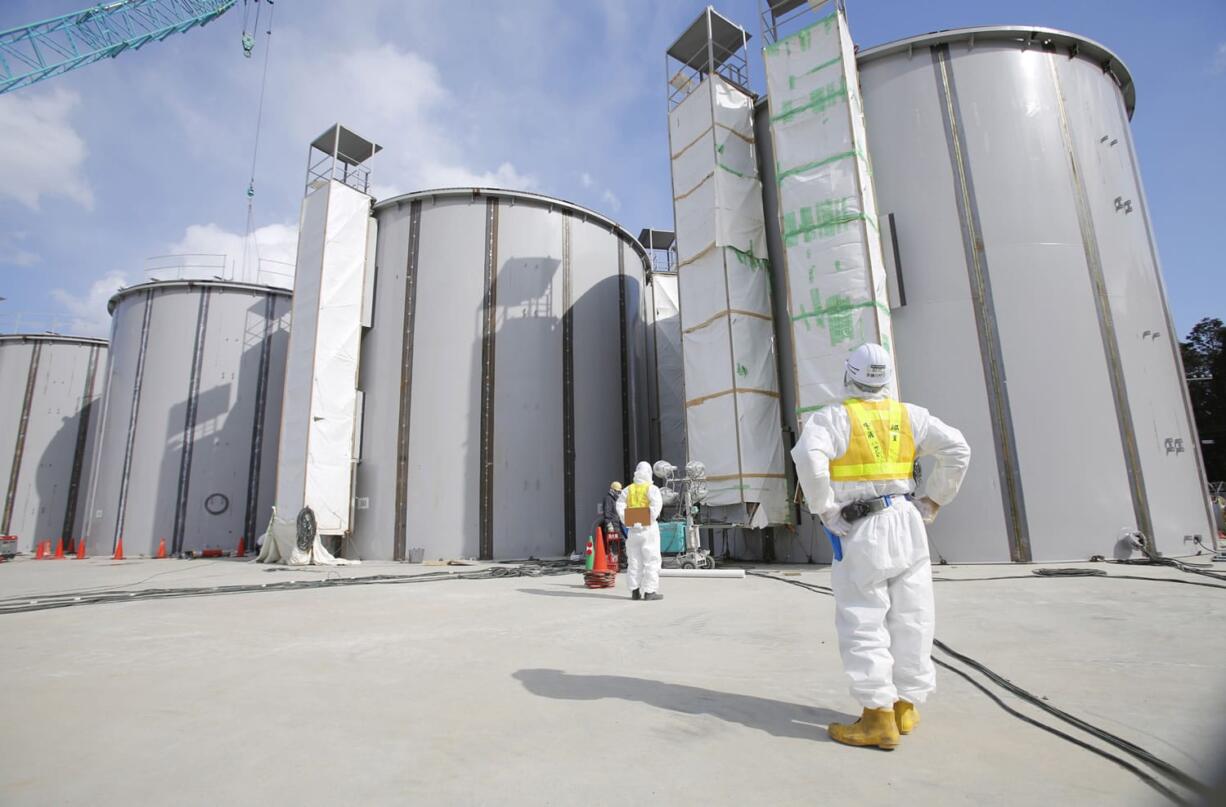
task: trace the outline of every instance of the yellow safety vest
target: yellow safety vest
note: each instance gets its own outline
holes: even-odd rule
[[[830,478],[834,481],[874,481],[907,479],[912,476],[915,457],[915,448],[909,415],[904,405],[893,399],[871,400],[848,399],[844,404],[851,425],[849,446],[845,454],[830,462]]]
[[[634,483],[627,487],[627,508],[645,508],[650,506],[648,492],[650,487],[650,483]]]

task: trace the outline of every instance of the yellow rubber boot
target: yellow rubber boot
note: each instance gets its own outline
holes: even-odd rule
[[[905,735],[910,734],[918,723],[920,719],[918,711],[915,705],[905,700],[899,700],[894,704],[893,708],[898,728],[900,734]]]
[[[879,709],[865,708],[860,719],[853,724],[830,724],[828,730],[829,736],[837,742],[851,746],[868,747],[874,746],[884,750],[892,750],[898,746],[900,739],[899,729],[896,723],[894,710],[890,708]]]

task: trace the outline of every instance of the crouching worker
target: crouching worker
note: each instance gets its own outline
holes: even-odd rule
[[[851,682],[851,693],[863,707],[862,717],[855,724],[830,724],[828,732],[836,742],[892,750],[919,722],[918,708],[935,689],[935,670],[931,657],[935,621],[930,561],[925,523],[932,523],[939,508],[954,499],[969,465],[970,450],[962,434],[919,407],[889,398],[888,389],[893,376],[891,357],[879,344],[865,344],[851,353],[845,365],[846,402],[824,408],[810,416],[792,453],[799,479],[811,512],[820,517],[836,548],[831,583],[836,601],[836,627],[844,669]],[[914,499],[913,462],[923,456],[935,456],[935,467],[928,476],[924,498]]]
[[[641,461],[636,468],[633,482],[622,491],[616,505],[618,520],[628,528],[626,547],[628,563],[627,574],[632,600],[660,600],[663,596],[658,592],[661,563],[660,538],[657,521],[663,505],[662,496],[658,487],[653,484],[651,465]]]

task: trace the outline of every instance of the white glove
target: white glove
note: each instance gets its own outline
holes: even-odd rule
[[[821,519],[824,527],[841,538],[846,536],[852,529],[851,524],[844,519],[839,508],[832,508],[821,515]]]
[[[914,504],[917,508],[925,525],[930,525],[934,523],[941,506],[928,497],[922,497],[914,500]]]

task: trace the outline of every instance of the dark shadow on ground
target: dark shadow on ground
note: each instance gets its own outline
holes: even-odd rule
[[[831,710],[769,699],[633,677],[609,675],[575,675],[552,669],[524,669],[513,673],[513,677],[535,695],[562,700],[594,700],[613,698],[643,703],[661,709],[692,715],[707,714],[725,721],[763,731],[777,737],[803,739],[830,742],[825,730],[831,721],[854,722],[854,717]]]
[[[520,592],[540,596],[586,598],[595,598],[613,601],[629,599],[624,593],[618,594],[609,589],[607,593],[602,594],[587,590],[585,586],[565,587],[572,590],[549,590],[529,588],[519,589]]]

